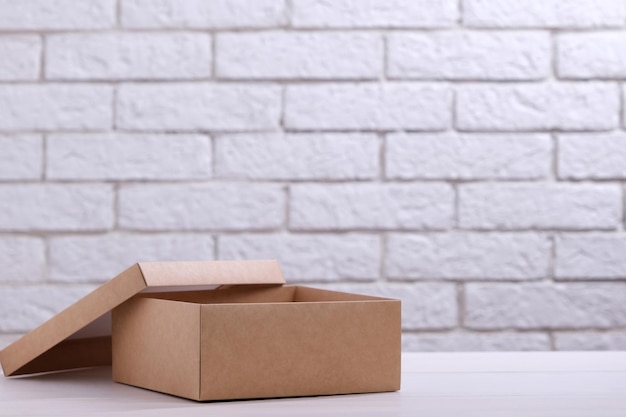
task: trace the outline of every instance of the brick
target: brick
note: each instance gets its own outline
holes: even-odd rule
[[[372,284],[342,283],[318,285],[315,287],[339,291],[398,299],[402,299],[402,326],[404,330],[442,330],[458,326],[458,313],[456,300],[457,296],[456,289],[452,284],[429,283],[409,284],[385,283]]]
[[[623,44],[626,38],[622,32],[605,32],[603,33],[578,33],[562,34],[558,36],[558,53],[557,57],[558,67],[558,75],[565,78],[578,79],[588,79],[592,78],[599,79],[626,78],[626,49]]]
[[[391,33],[388,38],[388,75],[392,78],[470,80],[534,80],[546,78],[550,70],[550,40],[547,33],[519,32],[428,32],[424,33]]]
[[[0,56],[2,56],[2,60],[0,60],[0,81],[35,80],[39,77],[41,48],[41,41],[39,36],[33,36],[16,35],[0,37]]]
[[[42,281],[45,277],[46,263],[45,256],[45,246],[42,239],[33,237],[13,236],[1,236],[0,241],[0,282],[4,283],[31,282]]]
[[[626,236],[615,234],[589,234],[584,235],[567,235],[559,237],[556,241],[555,274],[556,278],[579,279],[626,279],[626,260],[624,256],[626,249]]]
[[[446,87],[401,83],[376,84],[372,83],[342,84],[293,85],[286,88],[285,108],[285,125],[290,128],[315,129],[399,129],[442,130],[451,125],[451,91]]]
[[[264,28],[284,25],[287,21],[287,8],[285,0],[214,0],[210,1],[202,0],[121,0],[121,21],[123,26],[135,28],[208,28]]]
[[[374,79],[382,75],[383,59],[383,40],[380,35],[370,33],[272,32],[260,33],[227,33],[217,35],[216,46],[216,71],[218,76],[224,78],[278,79]]]
[[[405,234],[392,235],[388,238],[387,247],[386,272],[388,277],[404,279],[410,278],[425,279],[512,279],[519,280],[544,278],[549,274],[551,245],[546,237],[534,234],[521,233],[511,234],[497,234],[447,233],[443,234],[409,235]]]
[[[559,178],[566,179],[594,179],[598,180],[613,179],[626,179],[626,135],[621,133],[612,134],[576,134],[558,135],[558,170]]]
[[[296,235],[274,235],[257,234],[253,235],[227,235],[219,237],[219,259],[278,259],[288,282],[315,281],[362,280],[376,280],[380,275],[381,251],[379,237],[372,235],[351,234],[343,235],[300,234]]]
[[[459,186],[459,220],[461,228],[484,229],[613,229],[620,223],[622,207],[620,187],[609,184],[470,184]]]
[[[0,180],[40,179],[42,172],[42,160],[43,144],[41,136],[37,135],[0,135]]]
[[[83,34],[51,35],[47,37],[46,52],[46,78],[51,79],[103,80],[146,79],[182,79],[205,78],[211,76],[211,36],[203,33],[144,33],[134,32],[115,34]]]
[[[387,137],[386,146],[386,177],[392,179],[448,179],[452,180],[499,179],[538,179],[545,178],[549,175],[552,162],[552,147],[550,137],[546,134],[392,134]]]
[[[0,287],[0,332],[25,333],[32,330],[81,298],[94,289],[96,286],[85,285],[59,286],[55,285],[35,285],[15,287],[9,286]]]
[[[103,85],[69,84],[6,84],[0,86],[0,130],[55,130],[110,129],[112,122],[112,87]]]
[[[619,331],[596,332],[558,332],[554,333],[555,346],[556,350],[578,351],[601,350],[626,350],[626,331]]]
[[[560,0],[534,0],[521,2],[514,0],[463,0],[463,21],[465,25],[477,27],[496,27],[500,28],[521,27],[579,28],[612,27],[623,26],[626,16],[626,10],[622,1],[618,0],[578,0],[574,2],[564,2]]]
[[[403,352],[451,352],[458,351],[462,352],[477,351],[541,351],[550,350],[550,339],[546,333],[526,332],[501,332],[475,333],[463,332],[441,333],[427,333],[421,332],[417,334],[403,334]]]
[[[281,94],[278,86],[266,85],[257,86],[233,84],[219,85],[207,83],[173,83],[169,84],[131,84],[123,85],[119,88],[117,98],[117,114],[116,121],[118,127],[131,130],[171,130],[192,131],[200,129],[213,130],[237,130],[242,131],[260,129],[273,129],[278,127],[281,108]]]
[[[156,261],[186,261],[209,260],[213,259],[213,237],[206,235],[180,234],[160,234],[138,235],[109,234],[94,236],[74,236],[52,237],[49,241],[49,275],[51,279],[56,281],[80,283],[85,282],[102,282],[110,279],[137,262]]]
[[[99,184],[80,185],[64,184],[23,184],[19,185],[0,185],[0,230],[15,231],[31,231],[35,230],[52,231],[68,231],[107,230],[113,226],[113,206],[114,194],[112,186]]]
[[[560,284],[540,283],[536,284],[466,284],[466,317],[465,324],[471,329],[502,329],[506,328],[525,329],[560,329],[607,328],[626,325],[626,303],[623,302],[626,296],[626,284],[600,283],[582,283]]]
[[[200,135],[112,134],[66,134],[52,135],[47,138],[47,154],[46,177],[50,179],[88,180],[173,180],[210,178],[211,174],[211,141],[209,137]]]
[[[379,169],[379,141],[377,136],[372,134],[317,134],[243,134],[218,136],[216,140],[215,157],[216,161],[215,166],[216,176],[223,178],[240,178],[261,180],[344,180],[371,179],[377,177]]]
[[[356,0],[335,0],[331,2],[322,0],[292,0],[293,24],[297,27],[361,28],[379,27],[384,28],[425,28],[453,26],[457,19],[457,5],[455,0],[443,0],[439,1],[425,0],[397,0],[393,1],[375,0],[364,2]]]
[[[297,230],[402,229],[441,229],[449,227],[452,222],[454,192],[448,184],[326,184],[324,185],[295,185],[291,187],[290,219],[292,228]]]
[[[281,186],[273,185],[222,184],[165,185],[132,185],[121,187],[119,194],[119,223],[123,228],[137,230],[267,230],[279,228],[284,223],[284,193]]]
[[[115,26],[116,20],[116,0],[91,0],[87,1],[75,0],[0,0],[0,30],[70,30],[110,28]]]
[[[603,83],[549,83],[543,84],[496,85],[475,85],[460,87],[457,96],[457,127],[463,130],[504,130],[504,131],[549,129],[564,130],[611,130],[619,124],[619,96],[615,85]]]

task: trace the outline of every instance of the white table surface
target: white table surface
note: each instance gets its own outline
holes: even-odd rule
[[[444,416],[467,417],[509,416],[626,417],[626,352],[535,352],[529,353],[403,353],[402,388],[400,392],[319,397],[200,403],[112,382],[110,368],[94,368],[70,372],[15,378],[0,378],[0,416],[207,416],[319,416],[422,416],[435,417]]]

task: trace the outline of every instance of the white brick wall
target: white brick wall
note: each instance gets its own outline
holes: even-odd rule
[[[192,28],[203,29],[226,28],[265,28],[284,25],[288,21],[286,0],[213,0],[209,1],[201,0],[120,0],[121,8],[121,23],[123,27],[148,29],[149,28]]]
[[[580,28],[615,27],[622,26],[626,19],[626,5],[620,0],[579,0],[571,2],[560,0],[537,0],[520,2],[516,0],[462,0],[464,14],[463,19],[464,23],[471,27],[494,27],[498,28],[521,27],[556,28]]]
[[[387,136],[386,159],[386,177],[392,179],[442,179],[455,180],[498,179],[546,179],[549,175],[552,162],[552,144],[549,136],[545,134],[463,134],[459,135],[443,134],[391,134]]]
[[[45,261],[45,245],[42,238],[16,236],[10,237],[0,237],[0,263],[5,268],[0,279],[0,283],[4,283],[37,282],[45,272],[46,265]]]
[[[297,230],[396,229],[443,229],[451,226],[453,215],[453,191],[449,185],[439,184],[422,184],[418,185],[408,184],[360,184],[350,185],[341,184],[337,185],[296,185],[291,187],[291,195],[290,226]]]
[[[387,244],[386,272],[388,277],[400,279],[452,279],[465,280],[478,279],[511,280],[540,279],[548,275],[550,243],[545,236],[533,234],[485,234],[469,233],[458,234],[438,233],[429,235],[397,234],[389,236]]]
[[[47,136],[47,153],[46,174],[47,178],[57,180],[183,180],[206,179],[211,177],[211,142],[209,137],[203,135],[123,134],[76,134],[56,134]]]
[[[219,78],[250,79],[375,79],[382,75],[383,65],[383,39],[381,35],[368,33],[322,32],[269,32],[265,33],[230,33],[218,35],[216,42],[217,56],[216,69]]]
[[[122,229],[155,231],[162,230],[265,230],[280,228],[284,222],[284,191],[281,186],[273,185],[208,184],[194,184],[192,185],[129,185],[119,189],[118,206],[119,225]]]
[[[585,280],[596,279],[626,279],[626,259],[623,255],[626,250],[626,236],[619,234],[587,234],[585,235],[569,235],[558,238],[556,242],[556,258],[555,277],[561,279],[581,279]]]
[[[14,31],[21,30],[33,31],[48,30],[81,30],[114,28],[116,19],[116,0],[91,0],[87,2],[72,0],[0,0],[0,30],[10,30]]]
[[[540,284],[521,284],[514,286],[507,284],[469,284],[466,288],[466,311],[465,324],[471,329],[532,329],[543,328],[560,329],[610,328],[614,326],[623,327],[626,323],[626,305],[623,301],[626,296],[626,284],[600,283],[591,284],[583,283],[553,284],[542,283]]]
[[[544,84],[479,85],[461,86],[458,91],[456,111],[457,117],[456,123],[459,130],[478,131],[484,130],[491,131],[558,130],[610,130],[618,127],[619,121],[618,110],[620,101],[617,85],[613,83],[574,83],[563,82]]]
[[[110,129],[112,125],[112,87],[105,85],[67,84],[0,84],[0,130],[8,131],[17,130],[35,131],[42,130],[95,130]]]
[[[14,135],[0,135],[0,180],[6,181],[13,180],[40,179],[42,174],[43,160],[43,141],[41,135],[32,135],[16,134]]]
[[[591,78],[600,79],[623,78],[626,74],[626,50],[623,45],[625,37],[622,32],[601,32],[597,33],[571,33],[560,35],[558,39],[558,74],[564,78],[581,79],[587,79]]]
[[[211,74],[211,38],[209,34],[195,33],[126,33],[122,34],[87,34],[51,35],[47,37],[46,54],[46,79],[71,79],[75,80],[94,79],[105,80],[144,79],[181,79],[208,78]]]
[[[0,38],[0,56],[3,58],[0,61],[0,81],[36,80],[39,76],[40,68],[41,42],[41,38],[33,35],[21,35],[19,36],[8,36]]]
[[[159,234],[143,235],[109,234],[107,235],[85,235],[52,237],[48,240],[49,272],[50,278],[55,281],[68,282],[101,282],[111,278],[137,261],[198,260],[213,260],[214,241],[211,235],[195,234]]]
[[[346,180],[375,179],[379,172],[379,138],[373,134],[300,134],[283,135],[279,134],[242,134],[217,136],[215,140],[216,161],[215,168],[216,177],[234,179],[242,178],[254,180]]]
[[[558,174],[560,178],[565,179],[586,180],[584,179],[595,180],[622,179],[626,178],[626,135],[622,133],[613,133],[609,134],[567,134],[559,135],[558,140],[559,151],[558,158]]]
[[[108,230],[112,228],[114,223],[114,190],[112,186],[103,184],[87,184],[83,185],[67,184],[0,184],[0,231],[77,231]]]
[[[626,192],[626,46],[626,1],[615,0],[0,0],[0,336],[25,332],[132,263],[143,260],[279,258],[289,282],[402,298],[403,304],[403,348],[409,350],[626,349],[626,241],[624,204]]]
[[[431,28],[452,26],[456,20],[458,11],[456,1],[452,0],[371,0],[364,2],[357,0],[335,0],[331,2],[323,0],[292,0],[293,16],[293,25],[297,27],[348,28]]]
[[[276,235],[260,234],[256,235],[242,235],[224,236],[219,238],[219,257],[223,259],[260,259],[275,258],[279,260],[287,280],[296,282],[301,281],[376,280],[380,273],[381,244],[379,236],[360,234],[338,235],[306,234],[288,235],[284,234]]]
[[[122,129],[139,131],[144,130],[163,131],[174,130],[187,131],[210,130],[248,130],[271,129],[278,127],[280,116],[280,90],[278,86],[268,85],[243,85],[204,83],[193,84],[189,83],[163,83],[161,84],[124,84],[119,87],[116,103],[116,126]]]
[[[285,124],[287,128],[300,129],[341,130],[345,129],[360,130],[393,130],[398,129],[427,130],[443,130],[449,127],[451,120],[450,106],[452,93],[447,87],[405,83],[376,84],[372,83],[347,84],[293,85],[286,87],[285,102]]]
[[[429,33],[394,33],[388,36],[389,51],[388,60],[388,73],[391,78],[472,80],[525,80],[542,79],[548,76],[550,60],[550,40],[547,33],[519,32],[431,32]]]
[[[501,229],[573,229],[618,229],[622,224],[622,192],[618,186],[611,184],[526,184],[471,184],[459,186],[459,224],[461,228],[486,230]]]

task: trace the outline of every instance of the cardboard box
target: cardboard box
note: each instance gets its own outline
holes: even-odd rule
[[[277,261],[214,261],[210,262],[176,262],[136,264],[0,352],[0,361],[6,376],[82,367],[112,364],[114,381],[201,401],[393,391],[400,389],[400,301],[296,286],[286,286]]]

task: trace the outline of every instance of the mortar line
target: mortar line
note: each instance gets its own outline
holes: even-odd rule
[[[39,80],[41,82],[45,81],[46,60],[47,38],[44,34],[40,34],[40,42],[41,44],[40,57]]]
[[[212,236],[213,242],[213,249],[212,251],[213,259],[216,260],[220,259],[221,252],[219,249],[220,241],[219,237],[220,239],[221,236],[217,234],[213,234]]]
[[[550,330],[546,333],[548,334],[549,346],[549,347],[551,351],[555,351],[557,350],[556,345],[556,338],[553,330]]]
[[[210,177],[209,181],[213,182],[218,176],[217,171],[217,139],[214,135],[208,134],[206,135],[210,142],[211,155],[210,166]]]
[[[382,37],[382,73],[380,78],[382,82],[389,80],[389,36],[387,32],[383,32],[379,35]]]
[[[457,315],[457,324],[456,329],[465,329],[466,315],[465,289],[465,282],[460,282],[456,284],[456,293]]]
[[[560,150],[558,133],[554,131],[550,132],[551,146],[551,165],[550,170],[551,178],[553,182],[560,182],[559,169],[559,165],[558,158]]]
[[[380,255],[379,276],[380,276],[379,281],[386,283],[389,283],[388,278],[386,272],[387,268],[386,267],[387,263],[386,262],[387,258],[388,246],[388,239],[389,237],[387,231],[379,234]]]
[[[557,248],[556,250],[557,240],[555,234],[549,234],[547,238],[550,243],[549,254],[548,274],[547,279],[548,282],[555,283],[556,281],[556,264]]]
[[[119,218],[120,218],[119,214],[119,205],[120,207],[119,199],[121,183],[117,182],[113,184],[113,212],[114,220],[112,230],[117,232],[124,229],[120,229]]]
[[[210,39],[211,45],[211,75],[210,80],[217,83],[219,80],[217,70],[217,33],[213,32],[209,32]]]
[[[292,0],[286,0],[285,7],[286,21],[285,26],[284,24],[285,29],[293,30],[294,29],[293,20],[293,4]]]
[[[617,118],[617,119],[619,123],[618,130],[623,130],[626,126],[626,118],[624,108],[624,83],[617,82],[617,89],[618,89],[617,93],[619,94],[619,114]]]
[[[380,133],[377,135],[379,138],[379,146],[378,163],[379,161],[378,177],[380,182],[386,182],[388,177],[386,164],[387,144],[388,138],[385,133]]]
[[[118,83],[114,83],[112,84],[111,105],[111,129],[113,132],[117,132],[117,102],[119,85]]]
[[[550,71],[550,78],[554,81],[560,81],[558,74],[558,38],[559,32],[554,29],[550,29],[548,33],[549,33],[550,51],[551,56],[550,65],[551,66]]]
[[[283,232],[290,233],[291,231],[290,207],[291,203],[291,184],[286,184],[284,191],[285,198],[284,211],[284,223]]]
[[[121,0],[116,0],[116,7],[115,11],[116,15],[116,29],[118,29],[122,28],[122,19],[121,4]]]
[[[41,146],[41,162],[40,160],[41,173],[39,181],[34,181],[35,183],[42,182],[47,182],[48,176],[47,172],[48,160],[48,134],[42,134],[41,137],[42,141]]]

